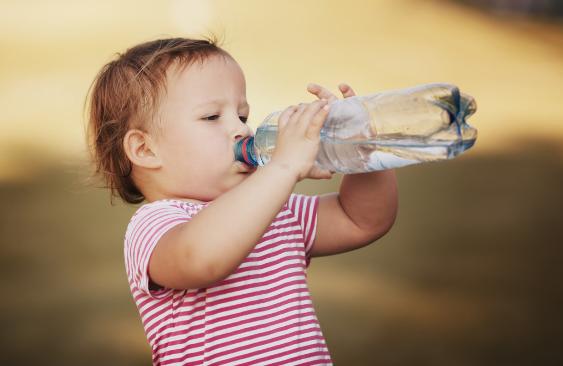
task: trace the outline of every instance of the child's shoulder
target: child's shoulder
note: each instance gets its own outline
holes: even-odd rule
[[[190,218],[207,206],[212,202],[195,202],[178,199],[169,198],[167,199],[162,199],[146,203],[142,205],[133,213],[128,226],[135,226],[142,222],[151,221],[158,221],[164,217],[177,216],[182,216]],[[309,196],[301,194],[292,193],[281,209],[280,214],[285,210],[288,210],[295,214],[301,215],[300,211],[309,211],[309,206],[314,202],[315,196]]]
[[[131,217],[125,230],[125,239],[126,243],[148,235],[147,233],[151,233],[158,232],[178,223],[187,222],[205,206],[204,204],[198,204],[175,199],[162,199],[155,201],[146,203],[137,208]]]
[[[153,220],[157,220],[160,218],[172,215],[176,215],[190,217],[194,215],[210,203],[197,203],[179,200],[180,199],[162,199],[146,203],[139,207],[133,214],[129,223],[129,227],[141,221]]]

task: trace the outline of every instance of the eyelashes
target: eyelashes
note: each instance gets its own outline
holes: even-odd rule
[[[216,120],[221,116],[217,115],[211,115],[213,116],[204,117],[203,120],[214,121],[212,120]],[[239,118],[243,123],[247,123],[248,117],[246,116],[239,116]]]

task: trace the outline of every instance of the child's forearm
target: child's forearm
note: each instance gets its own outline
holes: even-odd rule
[[[220,196],[191,220],[183,229],[189,230],[190,241],[195,243],[190,253],[193,257],[204,264],[211,276],[217,280],[223,279],[233,272],[248,255],[267,229],[287,200],[297,181],[297,177],[274,162],[258,169],[242,183]]]
[[[391,170],[366,173],[345,175],[341,183],[339,194],[339,200],[344,210],[357,227],[368,232],[373,232],[374,240],[381,236],[390,229],[394,222],[397,214],[398,206],[398,192],[395,172]]]

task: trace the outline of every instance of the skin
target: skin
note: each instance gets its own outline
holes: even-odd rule
[[[337,99],[327,89],[315,84],[309,84],[308,91],[318,97],[318,101],[291,106],[284,110],[279,119],[279,129],[275,151],[270,162],[266,166],[251,170],[243,164],[234,161],[233,147],[236,141],[253,133],[243,120],[249,113],[244,75],[237,63],[230,58],[214,56],[200,64],[195,64],[183,69],[171,66],[167,76],[167,92],[158,111],[162,124],[156,133],[135,129],[128,131],[123,142],[126,153],[133,164],[133,178],[149,202],[166,198],[173,198],[191,202],[212,202],[186,224],[177,225],[160,239],[150,259],[149,270],[153,282],[163,287],[176,288],[203,288],[225,278],[236,269],[252,250],[289,197],[298,181],[305,179],[326,179],[332,177],[332,172],[320,170],[313,165],[320,145],[320,130],[328,114],[329,102]],[[348,251],[367,245],[385,234],[392,227],[397,211],[397,191],[394,171],[345,175],[338,192],[321,196],[319,202],[317,232],[313,248],[313,256],[329,255]],[[340,90],[344,97],[354,96],[354,92],[347,84],[340,84]]]
[[[134,164],[133,177],[149,202],[166,198],[178,198],[186,201],[201,202],[211,201],[243,181],[247,176],[243,164],[234,161],[233,146],[238,139],[251,135],[252,131],[242,120],[248,117],[249,109],[246,99],[246,88],[244,76],[238,64],[229,58],[215,56],[203,65],[196,63],[183,70],[176,66],[172,67],[167,74],[167,92],[159,108],[160,124],[156,132],[150,135],[137,130],[130,130],[125,138],[125,148],[131,152]]]

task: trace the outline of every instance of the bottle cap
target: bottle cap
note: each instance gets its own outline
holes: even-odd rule
[[[250,136],[239,140],[236,142],[234,148],[234,152],[235,160],[242,162],[254,167],[259,165],[254,156],[254,136]]]

